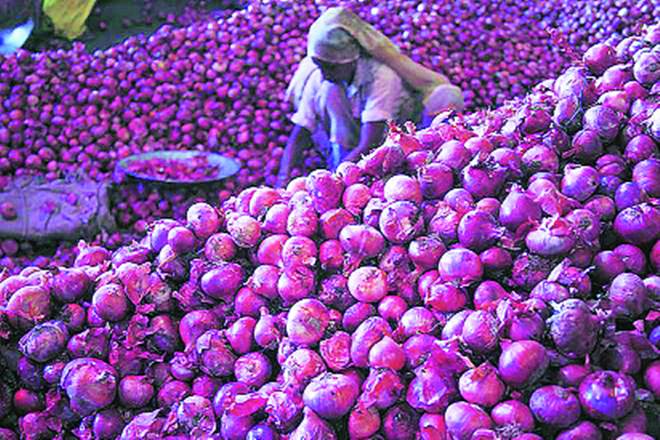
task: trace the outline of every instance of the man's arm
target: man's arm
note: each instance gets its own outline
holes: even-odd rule
[[[367,122],[362,124],[360,131],[360,137],[358,145],[350,151],[350,153],[342,160],[355,162],[359,160],[362,155],[367,153],[369,150],[382,144],[386,134],[387,126],[385,121],[379,121],[375,122]]]
[[[287,184],[289,180],[291,171],[296,163],[301,159],[303,149],[311,145],[311,134],[309,130],[299,125],[295,125],[289,138],[281,159],[280,167],[276,183],[276,187],[279,188]]]

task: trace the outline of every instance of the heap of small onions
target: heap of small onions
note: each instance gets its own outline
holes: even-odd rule
[[[187,208],[200,199],[224,201],[230,194],[261,183],[273,184],[283,145],[291,127],[286,116],[291,109],[282,96],[296,64],[304,56],[305,32],[324,7],[344,3],[384,32],[412,58],[444,74],[463,88],[468,109],[495,105],[522,94],[541,79],[558,75],[572,61],[572,46],[580,50],[606,38],[616,41],[650,20],[656,10],[651,0],[624,3],[590,2],[586,9],[571,2],[534,2],[523,7],[506,1],[425,4],[406,0],[387,2],[338,2],[331,0],[309,4],[248,2],[244,10],[210,14],[204,2],[189,1],[181,16],[156,12],[152,1],[144,1],[141,21],[148,26],[155,18],[168,23],[150,36],[139,35],[106,50],[87,53],[79,42],[70,49],[55,48],[37,53],[23,51],[0,62],[0,172],[0,190],[13,176],[42,175],[50,180],[81,171],[98,180],[108,179],[118,159],[134,153],[164,149],[191,149],[221,151],[240,160],[244,167],[235,178],[227,180],[221,194],[138,190],[133,187],[120,187],[112,205],[120,228],[142,234],[146,224],[163,217],[182,218]],[[9,256],[8,266],[46,265],[45,250],[35,253],[32,244],[9,241],[0,245],[0,256]],[[321,164],[315,151],[309,150],[300,165],[303,170],[313,170]],[[49,261],[69,265],[73,257],[66,244]],[[557,28],[567,37],[561,45],[552,35]],[[112,240],[120,245],[127,241],[116,235]],[[236,7],[238,2],[222,2],[222,6]]]

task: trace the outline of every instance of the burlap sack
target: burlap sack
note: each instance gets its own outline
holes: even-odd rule
[[[13,182],[4,192],[0,192],[0,203],[12,203],[16,209],[17,215],[15,219],[9,220],[0,217],[0,236],[22,240],[42,241],[49,240],[73,240],[92,237],[102,230],[110,231],[115,228],[114,220],[109,210],[108,184],[86,180],[43,182],[30,179],[21,179]]]

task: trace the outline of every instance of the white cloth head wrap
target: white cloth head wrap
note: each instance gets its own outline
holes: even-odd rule
[[[432,116],[449,109],[462,110],[464,105],[461,89],[452,85],[447,78],[415,62],[400,52],[399,48],[386,36],[349,10],[342,7],[333,7],[325,11],[312,25],[309,33],[307,58],[302,61],[287,90],[287,97],[297,105],[308,77],[315,67],[310,58],[313,56],[331,62],[339,62],[324,58],[335,56],[335,60],[354,61],[355,50],[342,34],[346,34],[359,45],[357,52],[359,57],[360,48],[372,57],[393,69],[409,86],[418,91],[424,96],[425,111]],[[346,46],[337,46],[328,42],[341,40],[345,42]],[[337,29],[345,31],[337,34],[330,32]]]
[[[329,63],[341,64],[353,62],[359,58],[360,52],[360,47],[355,39],[347,32],[340,28],[328,28],[321,26],[316,26],[316,22],[311,28],[309,33],[307,55]]]

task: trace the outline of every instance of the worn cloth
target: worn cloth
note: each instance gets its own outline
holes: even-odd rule
[[[0,55],[7,55],[15,52],[25,44],[34,28],[34,22],[31,18],[26,22],[21,24],[13,28],[0,29]]]
[[[359,58],[353,80],[343,91],[346,99],[341,106],[336,98],[328,95],[341,90],[342,86],[335,85],[323,79],[321,71],[317,68],[310,71],[297,110],[291,119],[294,124],[304,127],[314,134],[320,128],[328,133],[331,142],[341,143],[346,140],[340,138],[340,125],[332,123],[344,118],[340,114],[335,117],[338,108],[340,113],[350,112],[357,125],[366,123],[392,120],[401,123],[411,120],[416,121],[421,113],[421,97],[410,89],[392,69],[372,58]],[[355,145],[353,143],[343,145]]]
[[[369,24],[347,9],[340,7],[333,7],[325,11],[311,27],[308,39],[315,43],[308,45],[308,56],[302,61],[287,90],[287,97],[298,107],[303,98],[306,84],[314,70],[310,49],[319,46],[318,42],[331,35],[330,31],[334,29],[341,29],[357,41],[361,51],[392,70],[411,88],[421,94],[425,112],[430,115],[435,115],[448,109],[463,110],[463,97],[459,88],[450,84],[447,78],[415,62],[400,52],[399,48],[386,36]],[[346,51],[353,50],[350,46]]]
[[[86,22],[95,4],[96,0],[43,0],[43,12],[51,19],[56,34],[61,35],[70,40],[76,39],[84,33],[86,29]]]

